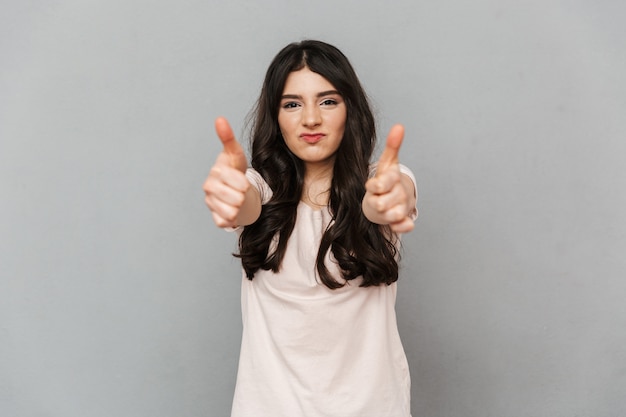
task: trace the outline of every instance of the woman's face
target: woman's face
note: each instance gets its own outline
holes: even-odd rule
[[[335,154],[342,140],[345,128],[347,110],[344,100],[329,81],[320,75],[305,67],[300,70],[291,72],[287,78],[281,99],[278,115],[278,121],[281,132],[287,146],[296,156],[304,162],[307,169],[326,168],[334,164]]]

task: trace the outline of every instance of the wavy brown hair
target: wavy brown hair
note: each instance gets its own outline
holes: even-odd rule
[[[367,97],[352,66],[344,54],[335,47],[320,41],[308,40],[288,45],[277,54],[268,68],[260,95],[253,113],[251,142],[252,146],[251,165],[265,180],[273,191],[273,197],[263,206],[259,220],[245,227],[240,236],[238,256],[242,261],[247,278],[252,279],[259,269],[279,272],[289,239],[295,225],[298,205],[302,195],[305,170],[304,163],[288,149],[279,130],[278,115],[280,102],[286,80],[290,73],[306,67],[328,80],[345,100],[347,112],[344,135],[336,154],[330,191],[329,206],[333,219],[322,236],[316,262],[316,269],[323,284],[332,289],[340,288],[344,285],[332,276],[325,264],[326,253],[331,250],[346,281],[363,276],[362,287],[390,283],[398,279],[397,249],[394,243],[394,236],[387,227],[372,223],[363,216],[361,205],[369,172],[369,164],[376,142],[375,123]]]

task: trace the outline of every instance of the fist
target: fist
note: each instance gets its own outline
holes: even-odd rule
[[[226,119],[218,118],[215,122],[216,133],[224,146],[203,185],[206,204],[211,211],[214,221],[218,227],[237,227],[237,219],[241,208],[245,201],[246,194],[251,186],[245,175],[247,161],[243,149],[236,139]]]
[[[404,233],[411,231],[414,227],[414,222],[409,216],[415,203],[415,197],[411,180],[400,173],[398,158],[399,151],[404,135],[404,128],[400,125],[396,125],[391,129],[387,139],[386,146],[379,160],[375,177],[368,180],[365,185],[366,191],[363,201],[363,212],[369,220],[378,224],[388,224],[393,232]]]

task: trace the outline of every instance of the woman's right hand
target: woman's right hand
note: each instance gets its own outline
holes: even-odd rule
[[[218,136],[223,144],[223,148],[204,183],[205,201],[212,213],[213,218],[217,226],[222,228],[229,227],[235,227],[239,225],[251,223],[249,217],[248,203],[253,200],[254,213],[258,202],[258,210],[260,214],[260,201],[257,190],[252,188],[245,174],[247,167],[247,160],[243,149],[237,141],[229,124],[225,118],[220,117],[215,120],[215,128]],[[258,217],[258,212],[253,220]]]

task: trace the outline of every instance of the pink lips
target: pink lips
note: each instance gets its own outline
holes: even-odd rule
[[[316,133],[312,134],[301,134],[300,136],[304,142],[311,144],[314,144],[320,141],[325,135],[320,133]]]

